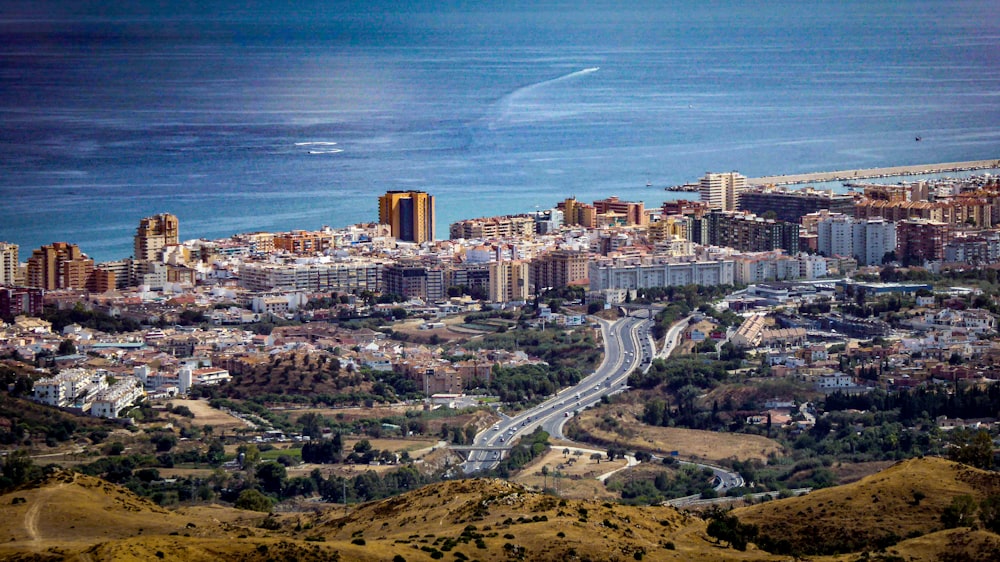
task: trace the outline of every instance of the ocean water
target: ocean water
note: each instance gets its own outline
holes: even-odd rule
[[[163,211],[179,215],[182,239],[224,237],[239,232],[343,225],[377,219],[377,196],[389,189],[422,189],[437,197],[437,234],[444,238],[450,221],[550,207],[570,195],[585,201],[612,195],[653,205],[684,194],[665,193],[662,187],[692,181],[708,171],[737,170],[748,176],[999,158],[1000,146],[1000,10],[994,1],[721,1],[557,2],[275,2],[250,2],[50,2],[6,1],[0,11],[0,241],[20,243],[23,259],[36,247],[55,241],[73,241],[98,261],[127,257],[139,218]]]

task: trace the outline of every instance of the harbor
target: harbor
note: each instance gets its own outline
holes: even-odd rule
[[[866,179],[955,172],[1000,168],[1000,159],[959,162],[889,167],[797,174],[768,176],[747,179],[748,185],[790,185],[817,182],[840,181],[850,181]]]

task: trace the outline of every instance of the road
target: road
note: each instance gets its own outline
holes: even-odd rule
[[[604,359],[595,372],[582,380],[578,385],[561,391],[555,396],[533,408],[502,420],[489,429],[477,434],[474,447],[482,448],[470,450],[468,460],[461,467],[466,474],[494,468],[500,461],[502,450],[519,437],[530,433],[540,427],[554,438],[563,439],[562,429],[566,421],[581,410],[598,402],[603,396],[625,391],[629,374],[636,368],[648,370],[654,357],[667,358],[679,343],[681,333],[688,326],[691,316],[684,318],[672,325],[665,336],[663,349],[657,350],[651,331],[653,325],[651,311],[639,311],[637,316],[629,316],[614,322],[599,320],[605,347]],[[744,480],[739,473],[731,472],[717,466],[681,461],[682,463],[710,469],[716,480],[715,490],[721,494],[744,485]],[[672,501],[695,501],[697,497],[693,496]]]
[[[651,362],[654,343],[650,334],[652,323],[649,311],[639,311],[637,316],[629,316],[613,322],[600,321],[605,347],[604,359],[595,372],[585,377],[576,386],[567,388],[535,407],[503,420],[476,436],[474,447],[482,447],[482,450],[472,450],[462,468],[466,474],[492,468],[498,463],[503,449],[519,437],[526,435],[541,427],[553,437],[559,439],[563,438],[562,429],[565,422],[579,411],[596,403],[604,396],[625,391],[628,377],[634,368],[648,368]]]

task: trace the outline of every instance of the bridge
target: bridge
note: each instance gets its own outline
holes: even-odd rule
[[[459,455],[463,460],[468,461],[470,454],[480,452],[499,452],[498,459],[503,459],[505,457],[512,447],[511,445],[503,445],[505,446],[496,445],[492,446],[488,445],[474,445],[468,446],[450,445],[449,449]]]
[[[626,303],[622,303],[617,305],[625,316],[637,316],[651,319],[661,310],[665,308],[665,305],[659,304]],[[646,311],[645,315],[639,314],[644,311]]]

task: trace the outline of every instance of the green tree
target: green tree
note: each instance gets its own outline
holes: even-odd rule
[[[76,349],[75,345],[73,341],[69,339],[65,339],[60,342],[58,349],[58,355],[72,355],[76,353]]]
[[[994,494],[983,500],[980,504],[979,516],[984,528],[996,533],[1000,534],[1000,495]]]
[[[237,448],[237,455],[243,454],[242,468],[245,470],[252,471],[260,461],[260,453],[258,448],[252,444],[247,444],[241,445]]]
[[[272,500],[256,489],[246,489],[241,492],[234,505],[236,508],[261,512],[270,512],[273,506]]]
[[[945,528],[951,528],[968,526],[972,524],[974,515],[977,508],[976,503],[970,495],[959,495],[954,498],[951,504],[944,511],[941,516],[941,521]]]
[[[29,455],[27,450],[19,449],[8,454],[3,460],[3,466],[2,471],[3,479],[0,483],[0,489],[19,486],[39,476],[40,472]]]
[[[285,466],[276,462],[268,462],[261,465],[257,470],[256,474],[261,486],[265,492],[280,496],[285,486],[287,478],[287,472]]]
[[[986,470],[993,469],[993,444],[989,433],[983,430],[973,433],[966,431],[959,431],[953,432],[953,448],[949,450],[949,456],[951,460]]]

